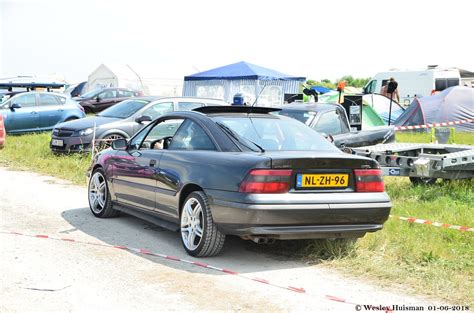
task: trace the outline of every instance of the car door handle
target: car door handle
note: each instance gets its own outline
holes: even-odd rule
[[[31,114],[37,114],[37,112],[35,111],[31,111]]]
[[[152,159],[151,159],[149,163],[150,166],[153,167],[156,165],[156,160]]]

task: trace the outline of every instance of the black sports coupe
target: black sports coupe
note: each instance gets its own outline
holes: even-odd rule
[[[189,112],[175,112],[164,115],[150,123],[129,140],[117,139],[112,144],[112,149],[105,150],[95,156],[89,175],[88,199],[93,215],[104,218],[115,216],[121,211],[147,220],[163,227],[180,232],[184,248],[190,255],[199,257],[216,255],[221,251],[226,235],[235,235],[258,242],[291,239],[322,238],[357,238],[381,229],[390,212],[391,202],[385,191],[380,168],[375,160],[343,153],[314,130],[291,118],[270,113],[279,109],[251,107],[220,106],[199,108]]]

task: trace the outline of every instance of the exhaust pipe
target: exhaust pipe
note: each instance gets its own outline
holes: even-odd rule
[[[271,244],[275,242],[275,240],[274,238],[262,237],[252,237],[252,241],[253,241],[258,244]]]

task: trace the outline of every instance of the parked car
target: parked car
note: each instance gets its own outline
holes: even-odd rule
[[[378,163],[372,159],[343,153],[314,130],[288,117],[269,114],[274,108],[222,106],[218,107],[202,107],[190,112],[177,112],[165,114],[145,127],[130,140],[118,139],[112,143],[113,149],[104,150],[95,156],[89,172],[88,197],[92,214],[101,218],[111,217],[122,211],[175,231],[180,231],[182,244],[188,254],[199,257],[216,255],[221,251],[226,235],[235,235],[258,242],[267,242],[278,239],[339,238],[357,238],[381,229],[388,217],[391,207],[390,199],[384,190],[384,185]]]
[[[134,97],[143,96],[142,92],[134,90],[123,88],[106,88],[104,89],[91,91],[86,93],[79,97],[73,97],[73,99],[79,102],[83,106],[86,113],[96,113],[108,108],[120,102],[129,98]]]
[[[3,116],[6,132],[11,134],[38,131],[42,131],[51,130],[57,124],[61,122],[68,121],[85,117],[84,109],[76,102],[62,94],[47,92],[26,92],[16,95],[1,103],[0,106],[0,114]]]
[[[87,81],[86,81],[76,84],[70,85],[63,93],[68,95],[72,97],[78,97],[85,93],[86,88],[87,84]]]
[[[313,103],[309,104],[293,104],[280,107],[282,110],[275,113],[296,119],[314,129],[325,136],[331,136],[336,146],[340,148],[345,147],[358,147],[378,144],[383,143],[390,143],[395,141],[395,130],[394,126],[382,126],[374,127],[369,130],[351,131],[348,119],[344,109],[340,104],[324,103]]]
[[[120,138],[130,138],[144,126],[151,121],[168,112],[183,110],[191,110],[197,107],[212,105],[229,105],[225,102],[220,100],[200,98],[182,97],[136,97],[122,102],[101,112],[97,116],[60,124],[55,127],[52,133],[51,148],[53,152],[73,152],[90,151],[95,129],[95,138],[98,140],[105,140],[105,142]]]
[[[0,114],[0,148],[3,148],[5,140],[6,134],[4,126],[3,116],[4,115]]]

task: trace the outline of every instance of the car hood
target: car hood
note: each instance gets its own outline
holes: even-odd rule
[[[96,116],[94,117],[88,117],[80,119],[62,123],[58,124],[55,128],[62,128],[74,130],[79,130],[89,128],[96,126],[96,127],[107,124],[112,123],[123,120],[119,118],[105,117]]]

